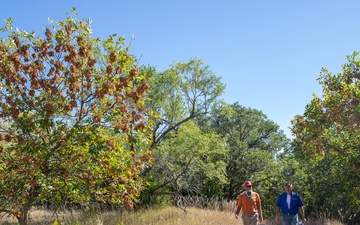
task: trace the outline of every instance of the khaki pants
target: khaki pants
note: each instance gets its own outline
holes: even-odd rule
[[[258,224],[258,220],[259,216],[258,213],[243,213],[242,216],[243,225],[256,225]]]

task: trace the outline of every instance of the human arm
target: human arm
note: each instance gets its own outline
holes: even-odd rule
[[[261,224],[263,221],[263,216],[262,212],[261,205],[258,206],[259,221]]]
[[[299,211],[303,221],[306,221],[305,215],[303,207],[299,207]]]
[[[279,216],[280,212],[280,207],[276,206],[276,221],[279,221],[280,215]]]
[[[238,216],[240,212],[241,208],[241,206],[238,206],[235,214],[236,219],[238,219]]]
[[[260,197],[261,196],[257,195],[257,203],[256,203],[258,215],[259,215],[259,222],[262,223],[263,221],[263,216],[262,212],[261,203]]]

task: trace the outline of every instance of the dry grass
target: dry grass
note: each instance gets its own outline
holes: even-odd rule
[[[77,212],[72,214],[68,213],[64,213],[58,214],[59,222],[64,225],[144,225],[225,225],[234,224],[241,225],[242,223],[241,219],[237,220],[234,216],[234,212],[230,211],[224,211],[203,209],[192,207],[186,208],[186,212],[178,208],[169,206],[167,207],[154,209],[142,210],[135,212],[109,212],[98,214],[95,213],[90,210],[88,211]],[[53,224],[55,216],[51,213],[41,210],[31,211],[29,224],[45,225]],[[305,225],[345,225],[337,221],[323,219],[321,220],[309,220]],[[17,221],[12,218],[7,218],[5,217],[0,219],[0,224],[9,225],[17,224]],[[282,223],[269,220],[265,220],[263,224],[270,225],[279,225]]]
[[[71,213],[67,211],[68,212],[59,212],[56,214],[47,210],[38,209],[36,210],[31,210],[29,216],[29,224],[44,225],[54,224],[53,223],[56,217],[60,220],[58,221],[63,221],[70,222],[66,224],[71,224],[70,220],[71,221],[74,221],[81,216],[79,212],[73,212]],[[17,220],[15,217],[1,214],[0,219],[0,224],[3,225],[13,225],[18,224]]]
[[[187,225],[211,225],[232,224],[236,224],[240,222],[234,218],[234,213],[209,210],[194,208],[188,208],[185,212],[179,208],[171,207],[166,207],[166,208],[154,210],[149,210],[141,212],[131,214],[129,213],[122,215],[122,221],[126,224],[149,225]]]
[[[233,224],[242,225],[241,219],[236,219],[233,212],[226,211],[210,210],[196,208],[192,207],[188,208],[186,214],[183,210],[173,207],[167,207],[160,209],[152,209],[140,212],[134,213],[125,213],[119,217],[121,222],[125,225],[228,225]],[[345,225],[337,221],[319,220],[309,220],[305,225]],[[264,225],[279,225],[282,223],[264,219]],[[103,224],[116,225],[120,224],[115,222],[116,223],[105,223]]]

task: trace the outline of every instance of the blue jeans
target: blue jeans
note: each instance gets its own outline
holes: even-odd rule
[[[285,225],[298,225],[298,216],[297,214],[293,215],[289,215],[289,216],[285,214],[283,214],[282,219],[282,224]]]

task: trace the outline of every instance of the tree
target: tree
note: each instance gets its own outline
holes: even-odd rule
[[[212,197],[220,193],[223,186],[227,182],[226,175],[226,168],[225,159],[227,154],[227,150],[222,140],[217,135],[212,132],[206,133],[200,130],[198,126],[192,121],[188,121],[185,126],[181,126],[177,131],[170,132],[168,138],[166,138],[154,153],[156,161],[153,166],[151,173],[149,174],[151,185],[148,191],[150,196],[165,194],[172,196],[173,199],[178,200],[181,196],[190,195]]]
[[[292,131],[296,138],[295,140],[307,157],[320,161],[332,158],[337,165],[331,169],[333,178],[336,178],[338,184],[345,186],[349,196],[353,199],[347,203],[352,206],[357,212],[360,205],[360,185],[358,181],[360,180],[360,94],[360,66],[359,53],[355,52],[347,58],[348,62],[342,66],[342,73],[338,73],[334,75],[325,68],[323,68],[318,81],[323,87],[323,97],[315,95],[310,103],[306,105],[305,111],[303,115],[297,115],[292,122]]]
[[[160,170],[164,173],[153,172],[162,166],[159,164],[173,164],[172,160],[167,161],[160,155],[167,154],[174,158],[174,153],[184,155],[188,154],[196,156],[197,152],[191,153],[184,147],[173,145],[172,148],[167,149],[168,153],[164,152],[165,148],[161,147],[163,142],[175,142],[179,136],[175,135],[182,126],[192,126],[191,121],[206,115],[209,113],[212,106],[218,99],[223,92],[225,87],[211,70],[209,66],[199,59],[193,58],[186,63],[180,62],[175,63],[168,69],[158,73],[155,68],[150,66],[146,67],[142,67],[141,71],[146,72],[151,89],[146,100],[146,107],[151,113],[147,114],[153,123],[151,143],[150,148],[154,156],[154,166],[149,166],[142,175],[149,178],[154,173],[161,176],[153,176],[154,179],[149,183],[154,186],[149,187],[147,191],[143,192],[144,198],[151,197],[145,195],[150,195],[161,187],[167,187],[175,183],[168,180],[169,176],[163,174],[167,171]],[[163,178],[165,179],[155,180],[157,178]],[[172,166],[180,166],[175,164]]]
[[[225,85],[220,82],[220,77],[216,77],[208,65],[205,65],[203,61],[197,58],[192,58],[187,63],[179,62],[175,63],[168,69],[162,72],[156,72],[155,68],[151,67],[144,68],[142,71],[147,71],[149,79],[149,83],[152,88],[146,106],[153,114],[151,117],[154,123],[152,131],[152,144],[151,148],[154,149],[165,139],[168,133],[179,128],[183,124],[192,119],[198,118],[209,113],[211,107],[218,99],[225,89]]]
[[[142,136],[148,125],[145,113],[144,99],[149,86],[144,76],[139,76],[139,70],[136,66],[136,59],[129,54],[129,46],[125,46],[123,38],[113,35],[104,40],[91,37],[90,20],[85,21],[77,18],[75,8],[66,20],[49,24],[43,38],[33,33],[11,29],[12,20],[8,18],[6,26],[0,30],[9,36],[0,40],[0,150],[0,210],[16,216],[20,224],[26,224],[29,207],[43,203],[58,207],[62,205],[87,204],[91,201],[117,203],[131,208],[142,187],[142,181],[139,175],[149,157],[149,152],[137,152],[132,143],[147,140],[130,138]]]
[[[243,188],[243,183],[247,180],[252,180],[259,187],[261,182],[273,179],[274,174],[268,171],[276,171],[276,167],[275,160],[280,151],[286,150],[289,142],[283,133],[275,123],[268,119],[261,111],[249,108],[245,108],[237,103],[230,105],[221,105],[216,108],[211,115],[211,126],[221,137],[226,138],[226,144],[230,147],[227,163],[227,177],[230,183],[226,188],[226,198],[234,200]]]

